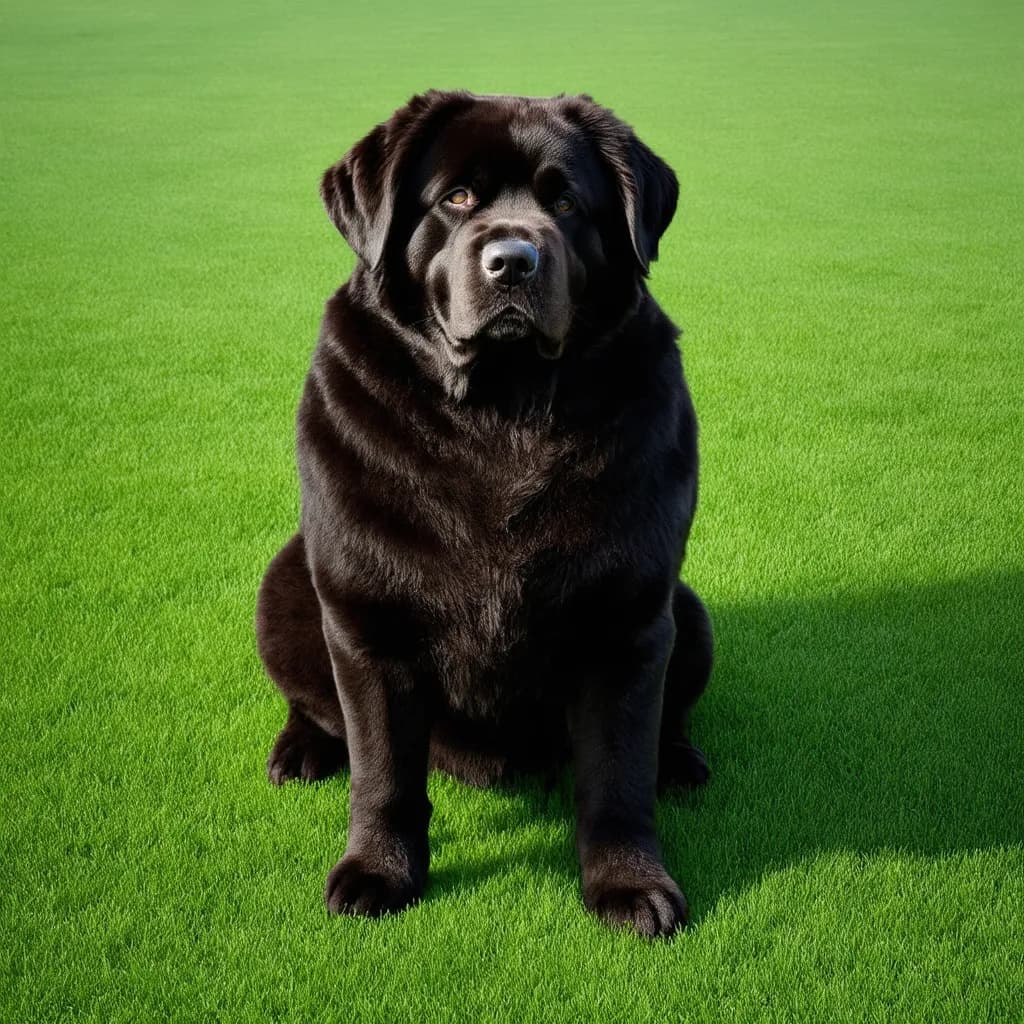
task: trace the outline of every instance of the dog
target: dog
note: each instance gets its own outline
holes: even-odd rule
[[[268,758],[270,781],[317,780],[351,767],[348,846],[326,881],[328,911],[373,916],[398,911],[420,900],[429,872],[427,770],[437,768],[474,786],[488,786],[524,773],[552,773],[570,761],[575,771],[576,836],[585,906],[605,922],[651,936],[669,935],[686,922],[686,900],[661,861],[654,819],[658,785],[701,785],[709,775],[705,757],[689,740],[689,712],[706,687],[712,665],[712,632],[707,610],[679,575],[697,499],[697,424],[677,345],[678,331],[647,290],[647,274],[678,201],[676,175],[620,119],[585,95],[532,98],[435,91],[412,98],[323,175],[321,193],[328,215],[359,258],[349,280],[328,300],[296,419],[301,508],[300,528],[271,562],[260,587],[256,614],[257,647],[267,672],[288,701],[288,718]]]

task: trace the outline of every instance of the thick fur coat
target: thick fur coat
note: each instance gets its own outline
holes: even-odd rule
[[[355,146],[322,180],[327,212],[360,258],[351,279],[329,300],[299,409],[297,447],[302,493],[300,529],[271,563],[260,591],[256,619],[260,655],[289,704],[288,720],[268,760],[271,781],[320,778],[351,765],[350,823],[347,850],[328,878],[326,903],[334,911],[375,915],[414,903],[424,891],[429,862],[427,772],[433,766],[475,785],[488,785],[522,772],[551,772],[570,759],[576,776],[578,842],[585,905],[612,924],[629,924],[645,935],[669,934],[685,921],[685,900],[660,860],[653,819],[656,784],[700,784],[708,774],[702,754],[689,742],[688,712],[706,685],[711,666],[711,629],[701,601],[678,578],[697,497],[697,422],[681,368],[675,327],[647,291],[645,278],[678,199],[675,175],[620,120],[585,96],[535,99],[432,92],[414,99]]]

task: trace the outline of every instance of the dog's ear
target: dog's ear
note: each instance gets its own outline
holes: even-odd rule
[[[634,135],[630,142],[628,159],[629,173],[619,175],[619,187],[622,192],[634,251],[644,274],[648,272],[649,264],[657,259],[659,242],[672,220],[677,206],[679,189],[677,177],[670,167]]]
[[[328,169],[322,177],[320,193],[329,217],[360,259],[371,268],[379,267],[383,259],[395,214],[403,172],[440,117],[469,104],[471,98],[465,93],[431,91],[415,97],[351,148],[342,160]]]
[[[588,96],[566,97],[566,112],[570,119],[584,129],[596,144],[615,179],[626,220],[630,241],[641,272],[646,276],[651,262],[657,259],[659,242],[674,215],[678,199],[678,181],[672,169],[635,135],[632,129],[607,109],[597,104]]]
[[[393,214],[393,197],[390,193],[388,170],[391,159],[392,144],[387,124],[380,124],[353,147],[342,160],[328,169],[321,179],[320,192],[328,216],[359,258],[374,268],[380,261]]]

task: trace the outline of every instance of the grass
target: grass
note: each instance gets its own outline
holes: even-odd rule
[[[10,0],[0,30],[2,284],[0,652],[0,1017],[5,1021],[772,1021],[1020,1021],[1024,1016],[1024,712],[1024,457],[1022,45],[1020,5],[949,2],[638,4],[353,5],[38,3]],[[326,918],[320,890],[345,843],[347,780],[272,791],[262,765],[284,710],[256,659],[250,619],[260,572],[297,520],[292,418],[323,302],[353,263],[319,208],[317,174],[409,94],[432,85],[537,94],[586,90],[616,108],[680,172],[682,201],[651,286],[685,331],[683,349],[702,424],[703,494],[686,573],[716,618],[720,660],[695,726],[716,774],[706,792],[660,805],[665,850],[692,903],[695,926],[672,943],[652,944],[605,931],[580,908],[567,789],[478,793],[435,777],[432,885],[419,908],[379,923]]]

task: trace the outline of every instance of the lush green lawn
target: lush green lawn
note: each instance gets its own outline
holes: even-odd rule
[[[745,0],[730,7],[686,2],[453,5],[244,3],[55,5],[11,0],[0,19],[0,215],[2,219],[0,561],[0,1019],[415,1021],[1021,1020],[1024,1015],[1024,440],[1022,7],[1018,3],[827,4]],[[679,171],[683,196],[652,285],[678,322],[703,431],[702,502],[686,572],[717,620],[719,666],[695,727],[716,773],[706,792],[661,806],[665,851],[694,908],[694,927],[670,944],[607,933],[579,905],[568,790],[480,793],[434,778],[433,883],[418,909],[379,923],[326,918],[322,881],[345,844],[347,781],[272,790],[262,767],[284,707],[258,666],[250,623],[260,571],[296,523],[293,413],[324,299],[351,268],[351,257],[319,209],[318,173],[412,92],[432,85],[531,93],[586,90],[618,110]]]

